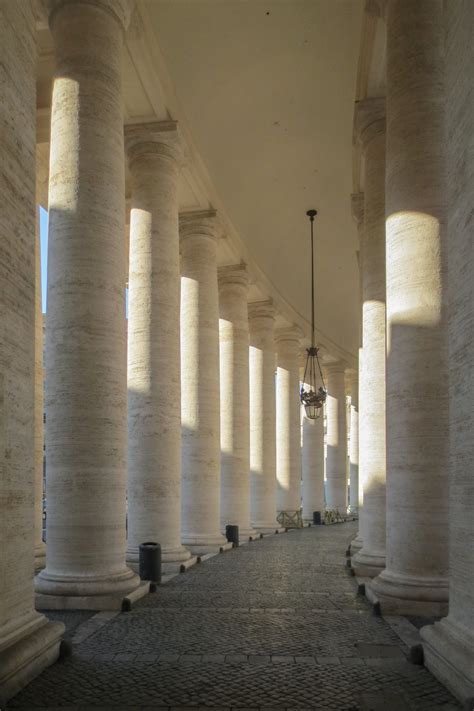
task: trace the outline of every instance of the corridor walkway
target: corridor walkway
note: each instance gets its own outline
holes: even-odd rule
[[[344,553],[357,524],[349,523],[270,536],[215,557],[177,577],[140,602],[131,612],[115,615],[95,633],[73,646],[73,656],[51,667],[8,704],[11,708],[34,709],[51,708],[73,711],[187,708],[240,709],[306,709],[356,711],[453,710],[459,708],[453,698],[425,669],[404,661],[407,649],[384,619],[374,616],[363,598],[357,597],[355,580],[346,573]],[[71,639],[80,641],[87,613],[68,613]]]

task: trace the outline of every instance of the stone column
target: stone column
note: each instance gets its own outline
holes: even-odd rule
[[[39,571],[44,567],[46,558],[46,546],[43,540],[43,490],[44,468],[44,379],[43,356],[43,331],[41,273],[41,260],[39,214],[39,206],[36,204],[35,237],[35,382],[34,386],[35,390],[35,432],[34,436],[35,484],[35,571]]]
[[[0,279],[2,286],[0,293],[0,449],[1,462],[0,495],[0,706],[7,707],[5,702],[58,657],[60,637],[64,629],[63,624],[50,622],[35,610],[33,580],[35,549],[35,408],[34,396],[35,374],[35,168],[36,78],[36,26],[32,3],[2,2],[0,6],[0,65],[2,69],[2,80],[0,84],[0,182],[2,198]]]
[[[127,559],[133,567],[138,564],[140,542],[155,541],[160,543],[164,570],[173,570],[191,556],[181,544],[181,425],[180,398],[180,337],[179,333],[180,285],[178,207],[178,186],[180,153],[180,142],[175,121],[126,126],[125,138],[133,184],[130,235],[129,297],[128,308],[128,536]]]
[[[349,503],[351,513],[358,514],[359,492],[359,391],[358,373],[351,375],[351,394],[350,417],[350,440],[349,463],[350,498]]]
[[[241,538],[253,538],[257,534],[250,526],[250,484],[249,480],[250,460],[249,387],[249,338],[247,301],[249,282],[249,276],[244,265],[221,267],[218,273],[219,297],[220,396],[221,485],[221,530],[225,531],[226,524],[238,525]]]
[[[302,432],[302,490],[303,520],[313,522],[313,512],[318,511],[323,515],[325,510],[324,491],[324,419],[322,414],[315,420],[307,418],[303,412],[302,419],[303,423]]]
[[[275,347],[274,337],[275,309],[270,301],[251,303],[248,308],[250,347],[249,351],[250,415],[250,506],[252,527],[262,532],[274,532],[278,526],[276,519],[276,452]]]
[[[300,342],[301,332],[297,327],[293,327],[276,329],[275,337],[277,352],[276,403],[276,427],[277,483],[277,512],[285,511],[293,514],[300,511],[301,503],[301,446],[300,421],[299,376]]]
[[[124,165],[121,75],[123,36],[128,20],[128,4],[123,0],[96,0],[93,4],[85,0],[51,1],[49,21],[56,51],[56,66],[52,102],[51,146],[49,197],[49,267],[46,363],[46,386],[47,500],[48,504],[46,568],[37,576],[38,606],[102,608],[120,604],[121,597],[137,587],[140,579],[125,565],[126,425],[126,360],[124,214]]]
[[[386,332],[385,227],[385,102],[383,98],[363,100],[357,104],[355,126],[365,159],[365,191],[364,228],[362,232],[362,332],[363,354],[360,384],[360,418],[361,422],[360,451],[360,471],[364,492],[364,509],[362,524],[363,547],[351,561],[357,575],[361,577],[375,577],[385,568],[386,506],[385,389]]]
[[[474,134],[474,84],[472,70],[474,58],[474,4],[468,0],[451,0],[445,4],[446,52],[447,174],[449,254],[448,259],[449,274],[450,434],[449,472],[450,476],[449,514],[450,552],[449,615],[440,622],[421,630],[425,664],[465,704],[465,708],[471,708],[474,697],[474,475],[472,465],[474,458],[474,414],[472,404],[474,388],[474,253],[472,199],[474,187],[474,156],[472,150],[472,138]]]
[[[180,215],[181,263],[181,387],[182,419],[182,542],[194,552],[214,551],[225,543],[220,524],[220,452],[218,286],[217,280],[216,249],[218,229],[215,211],[201,211]]]
[[[387,4],[387,144],[386,213],[387,354],[387,568],[371,585],[384,611],[399,614],[439,615],[446,613],[448,594],[448,410],[446,247],[445,211],[446,198],[445,161],[444,26],[441,0],[390,0]]]
[[[360,313],[360,322],[358,370],[358,387],[360,392],[360,382],[362,370],[363,349],[362,348],[362,304],[363,300],[362,291],[362,272],[363,250],[364,210],[364,193],[360,192],[351,195],[351,206],[352,216],[356,224],[357,228],[359,244],[358,263],[359,271],[359,286],[361,310]],[[363,542],[362,536],[363,518],[364,514],[363,503],[363,484],[360,472],[360,453],[359,454],[358,500],[357,504],[359,525],[357,534],[350,544],[350,553],[353,555],[362,548]],[[360,452],[360,444],[362,424],[360,417],[360,407],[358,407],[358,444]],[[359,393],[357,396],[359,404]]]
[[[345,391],[344,373],[345,369],[342,363],[337,362],[330,365],[326,365],[328,398],[326,402],[327,424],[326,494],[326,509],[331,510],[338,510],[341,515],[345,515],[347,510],[347,437]]]

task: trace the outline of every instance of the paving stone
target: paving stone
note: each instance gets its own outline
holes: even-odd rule
[[[405,658],[406,656],[399,645],[386,645],[362,643],[358,643],[356,646],[359,654],[363,657],[380,658]]]
[[[294,657],[292,656],[285,656],[273,655],[271,659],[272,659],[272,663],[276,663],[277,664],[281,663],[286,664],[290,664],[294,663]]]
[[[287,536],[271,536],[210,559],[161,585],[157,593],[141,599],[129,613],[114,615],[85,639],[80,625],[87,624],[91,616],[60,612],[75,636],[83,641],[74,645],[73,656],[47,669],[9,702],[8,709],[78,711],[98,707],[108,711],[125,706],[130,711],[169,711],[173,708],[214,711],[232,711],[257,708],[261,711],[315,710],[322,711],[362,711],[362,694],[365,704],[383,702],[383,711],[391,711],[388,702],[402,701],[415,711],[454,711],[460,708],[454,699],[424,667],[417,667],[396,656],[372,656],[374,646],[404,649],[398,635],[383,618],[374,618],[363,598],[358,599],[355,581],[346,574],[344,553],[358,526],[349,522],[340,526],[307,528]],[[271,657],[290,661],[273,663]]]

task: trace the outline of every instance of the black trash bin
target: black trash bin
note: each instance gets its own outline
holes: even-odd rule
[[[313,513],[313,524],[316,525],[321,525],[321,512],[317,511],[316,511],[314,512]]]
[[[232,543],[235,548],[239,546],[239,525],[226,525],[226,537],[228,542]]]
[[[161,548],[160,544],[153,542],[146,542],[139,545],[139,573],[141,580],[151,581],[152,583],[159,584],[161,583]]]

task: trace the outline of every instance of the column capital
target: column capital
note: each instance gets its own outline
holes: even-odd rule
[[[130,167],[134,161],[146,155],[154,154],[170,160],[179,162],[182,158],[182,144],[177,121],[171,121],[151,122],[147,122],[136,124],[129,124],[124,127],[125,147],[128,157]]]
[[[323,364],[323,368],[325,372],[329,375],[330,374],[334,374],[339,373],[344,374],[347,366],[345,362],[341,361],[336,361]]]
[[[225,288],[227,286],[232,285],[236,285],[244,287],[246,291],[250,283],[250,277],[246,265],[242,263],[237,265],[222,266],[218,268],[218,283],[219,289]]]
[[[275,343],[280,344],[286,342],[294,342],[299,346],[300,341],[304,334],[301,328],[295,324],[288,327],[281,327],[275,330]]]
[[[217,242],[221,235],[221,229],[216,210],[203,210],[186,212],[179,215],[179,220],[180,242],[181,246],[191,238],[196,237],[211,239]]]
[[[385,97],[378,97],[376,98],[369,98],[356,102],[355,108],[354,127],[355,134],[362,147],[364,153],[369,143],[377,137],[385,134],[386,121],[385,116]]]
[[[90,6],[100,9],[114,17],[120,24],[125,32],[129,24],[134,4],[134,0],[42,0],[45,9],[48,17],[49,26],[51,27],[58,13],[64,8],[68,6],[81,6],[85,7]]]
[[[360,192],[351,194],[351,210],[352,216],[356,224],[358,229],[363,225],[365,205],[364,201],[365,199],[364,192]]]
[[[275,320],[275,308],[271,299],[267,300],[248,303],[248,308],[249,320],[263,319],[262,318]]]

